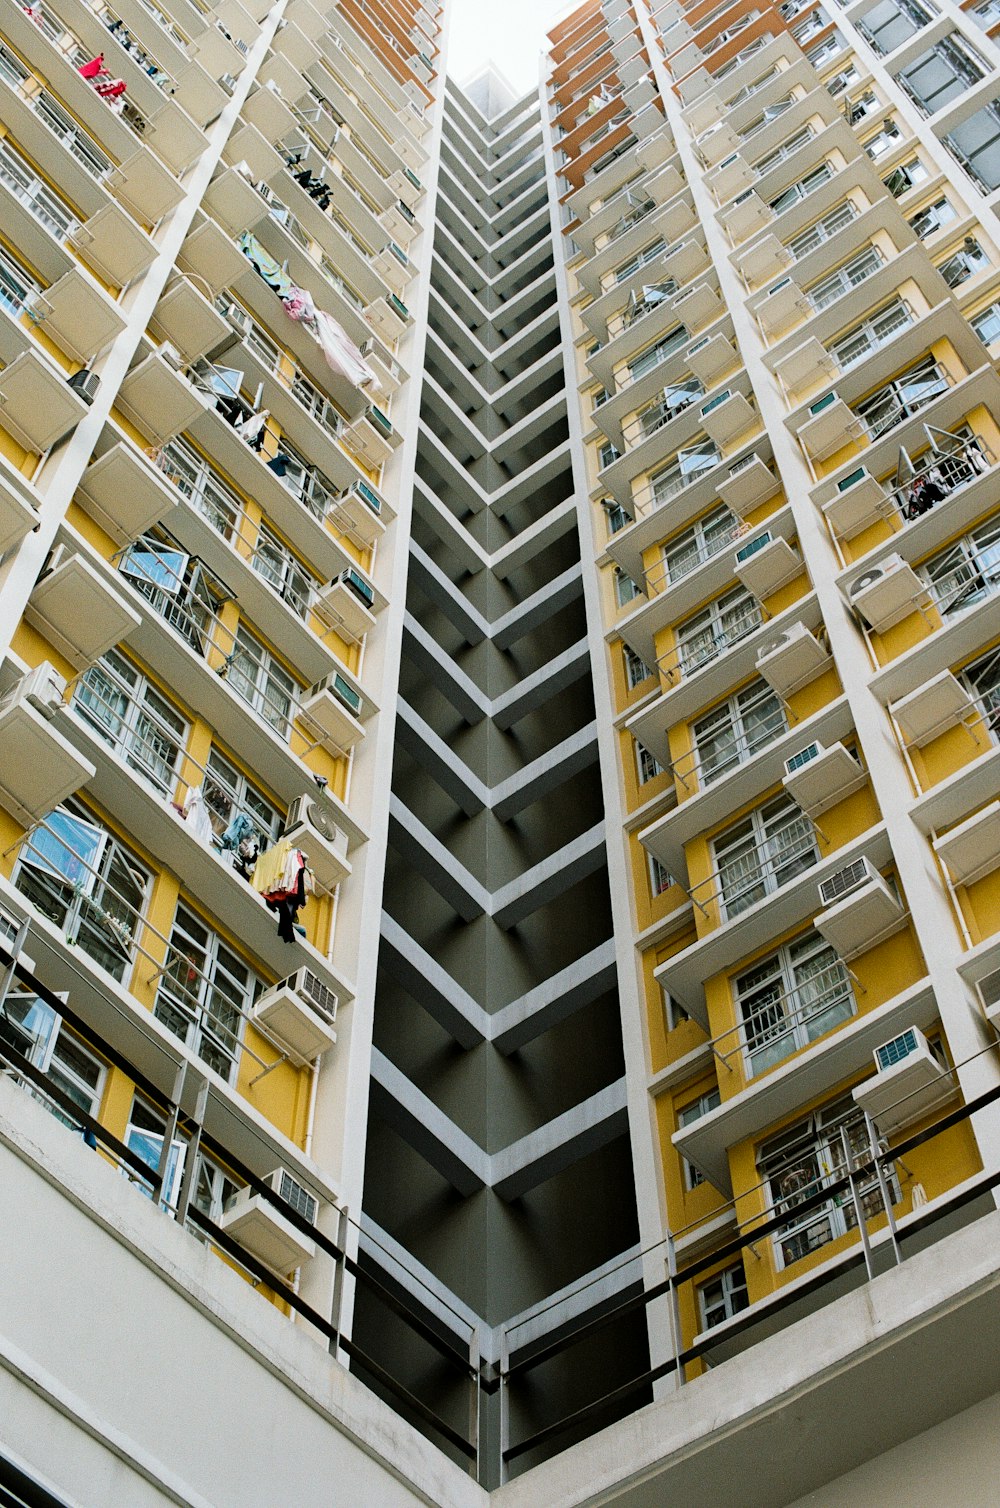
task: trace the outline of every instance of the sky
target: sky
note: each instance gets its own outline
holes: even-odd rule
[[[451,23],[448,71],[459,84],[464,83],[491,60],[519,92],[533,88],[538,82],[538,55],[542,48],[545,31],[559,18],[574,9],[579,0],[500,0],[499,4],[487,0],[451,0]]]

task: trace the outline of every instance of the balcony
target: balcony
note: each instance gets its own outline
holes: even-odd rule
[[[877,868],[890,863],[890,846],[881,822],[845,845],[816,859],[782,884],[700,938],[655,968],[654,977],[706,1031],[708,1020],[702,982],[734,968],[760,947],[761,938],[776,938],[814,919],[818,885],[861,857]],[[840,956],[844,957],[833,937],[827,937]]]
[[[81,553],[64,544],[55,546],[29,597],[25,611],[26,618],[56,649],[78,668],[90,665],[109,649],[131,635],[141,620],[126,600]]]
[[[146,532],[176,507],[176,494],[158,470],[127,440],[121,439],[92,459],[81,479],[79,490],[84,506],[119,545],[127,544]]]
[[[4,457],[0,455],[0,557],[4,556],[21,542],[38,524],[41,498],[31,482]],[[0,427],[2,427],[2,408],[0,408]]]
[[[28,697],[11,686],[0,698],[0,735],[3,741],[4,759],[0,774],[0,804],[21,824],[30,827],[91,779],[95,773],[93,765],[81,757],[52,721],[52,707],[39,710]],[[55,676],[56,685],[62,680]]]
[[[714,1186],[727,1193],[731,1190],[728,1148],[753,1138],[827,1092],[831,1083],[845,1082],[870,1068],[873,1050],[895,1032],[914,1023],[929,1028],[938,1014],[934,994],[926,980],[909,987],[874,1009],[856,1013],[852,988],[837,986],[835,965],[827,976],[827,1002],[832,1017],[840,1014],[842,1019],[823,1026],[824,994],[814,1003],[808,999],[808,990],[791,992],[779,1005],[791,1013],[770,1023],[765,1019],[750,1024],[773,1032],[774,1052],[789,1048],[771,1068],[728,1097],[714,1110],[675,1133],[671,1140],[681,1155],[701,1170]],[[741,1027],[729,1033],[720,1045],[727,1058],[738,1051],[746,1064],[747,1040]]]
[[[153,351],[129,370],[120,386],[116,401],[121,410],[153,445],[162,444],[195,422],[210,403],[209,397],[195,388],[162,349]]]
[[[69,385],[65,376],[36,349],[23,350],[9,365],[0,369],[0,429],[4,429],[27,451],[41,455],[67,436],[86,414],[88,406]]]
[[[811,742],[833,746],[852,732],[852,715],[845,696],[824,705],[819,711],[788,728],[783,720],[775,720],[749,739],[741,732],[719,750],[701,756],[696,747],[680,760],[667,763],[682,793],[677,806],[638,834],[643,846],[661,862],[669,874],[677,876],[685,874],[684,846],[724,820],[728,814],[741,809],[783,780],[788,763]]]
[[[1000,864],[1000,800],[993,800],[978,811],[933,841],[934,851],[945,866],[954,885],[969,887],[995,871]]]

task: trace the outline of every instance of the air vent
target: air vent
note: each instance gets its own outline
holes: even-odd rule
[[[765,530],[738,550],[735,558],[737,564],[748,559],[771,542],[772,538],[770,531]]]
[[[825,906],[830,906],[862,887],[876,876],[868,860],[861,858],[839,870],[820,883],[819,888],[820,902]]]
[[[813,741],[788,759],[785,764],[786,775],[790,775],[818,758],[824,751],[824,746],[817,741]]]

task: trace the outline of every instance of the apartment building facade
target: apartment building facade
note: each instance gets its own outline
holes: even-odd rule
[[[588,0],[554,28],[539,90],[518,101],[495,77],[464,93],[444,79],[447,10],[409,0],[10,3],[0,30],[0,949],[0,1138],[6,1195],[0,1489],[25,1503],[320,1503],[349,1489],[383,1503],[640,1503],[689,1490],[712,1502],[769,1502],[912,1494],[913,1480],[987,1482],[993,1402],[1000,1144],[999,823],[1000,65],[990,6],[934,0],[747,6]]]

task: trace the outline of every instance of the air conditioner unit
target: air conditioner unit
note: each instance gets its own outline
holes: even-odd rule
[[[99,375],[87,369],[82,369],[68,379],[68,385],[88,406],[93,404],[100,389],[101,380]]]
[[[884,558],[880,565],[869,568],[850,583],[849,594],[852,599],[858,596],[893,572],[906,566],[906,562],[897,554],[892,554]]]
[[[237,80],[232,74],[226,73],[221,76],[218,81],[223,90],[231,95],[235,90],[237,84]]]
[[[46,719],[51,718],[62,705],[67,686],[66,679],[47,661],[43,661],[24,675],[0,700],[0,713],[20,704],[27,702]]]
[[[738,550],[735,559],[738,564],[748,559],[765,546],[771,543],[772,537],[770,530],[765,530]]]
[[[872,1119],[882,1134],[888,1135],[901,1130],[921,1119],[953,1093],[951,1075],[935,1057],[923,1032],[914,1025],[874,1049],[876,1074],[853,1090],[853,1099]]]
[[[785,761],[785,769],[786,775],[791,775],[807,764],[820,757],[825,751],[824,745],[817,741],[812,741]]]
[[[354,568],[346,568],[331,584],[340,582],[348,587],[370,612],[373,608],[375,599],[374,589]]]
[[[288,978],[263,993],[254,1004],[251,1011],[251,1020],[266,1029],[269,1036],[300,1066],[312,1063],[336,1044],[335,1020],[338,1003],[337,994],[310,969],[304,967]]]
[[[318,793],[300,796],[291,804],[283,836],[301,851],[319,886],[328,892],[332,892],[340,882],[350,874],[351,868],[347,855],[348,841],[347,835],[337,824],[335,813],[329,804]]]
[[[326,691],[332,695],[355,717],[360,717],[362,710],[362,697],[345,679],[340,673],[335,672],[328,675],[315,685],[313,689],[313,695]]]
[[[824,907],[833,905],[864,886],[871,883],[886,884],[880,874],[867,858],[861,857],[836,872],[819,883],[819,900]]]
[[[158,353],[166,365],[176,371],[182,371],[185,365],[184,358],[174,345],[165,342],[159,346]]]
[[[220,1224],[246,1251],[279,1276],[284,1277],[315,1255],[315,1243],[290,1221],[280,1209],[263,1195],[255,1192],[247,1186],[232,1196],[220,1218]],[[266,1185],[310,1224],[315,1224],[318,1212],[318,1201],[287,1170],[280,1168],[265,1177]]]
[[[902,557],[894,553],[863,572],[848,584],[847,594],[851,603],[875,632],[882,632],[900,622],[916,610],[919,601],[926,593],[926,586]]]

